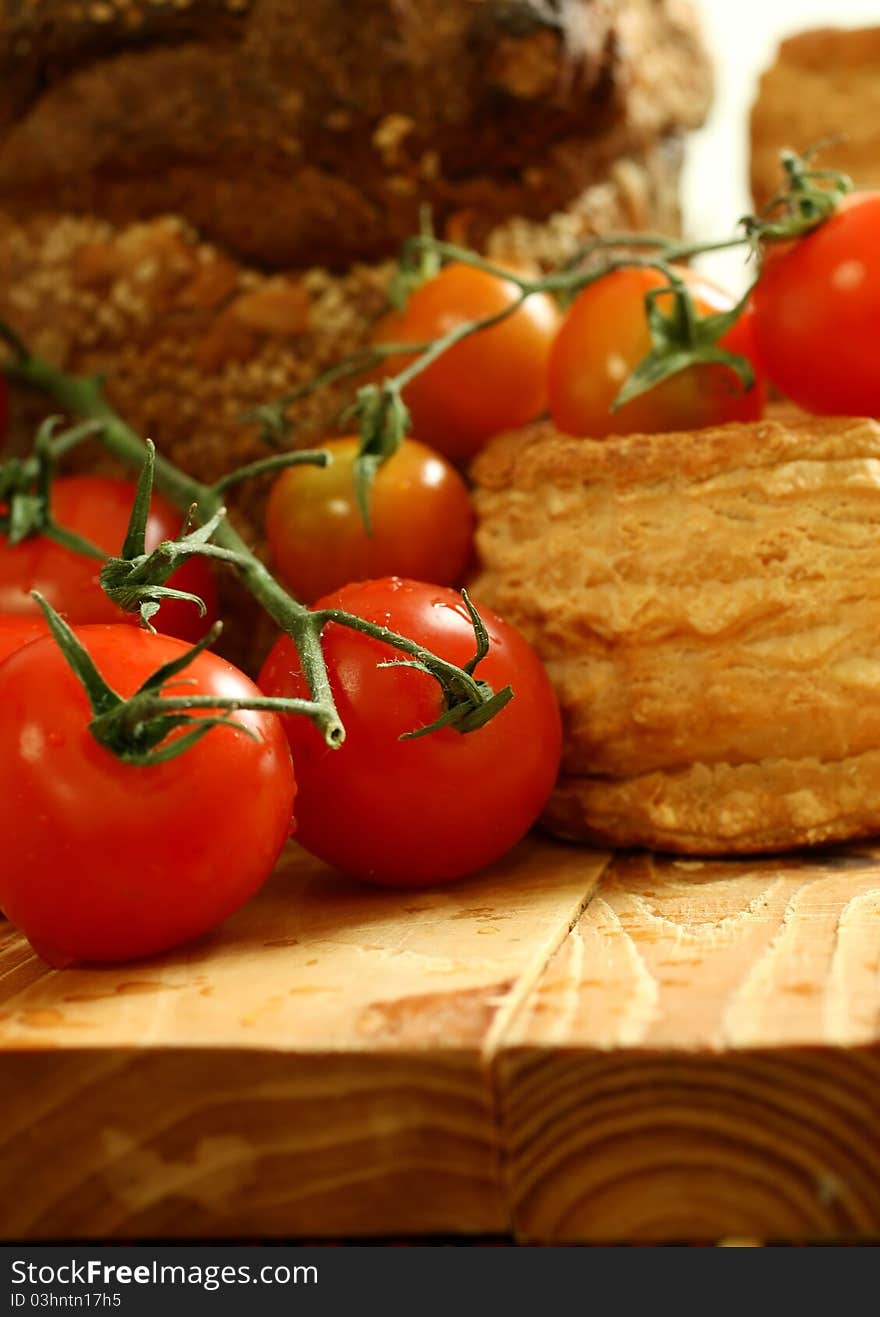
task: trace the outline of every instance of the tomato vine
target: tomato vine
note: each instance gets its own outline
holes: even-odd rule
[[[441,356],[472,335],[493,328],[517,313],[529,297],[548,292],[567,302],[591,284],[617,270],[635,267],[657,270],[667,282],[645,295],[645,310],[653,348],[624,381],[612,406],[614,411],[669,378],[698,364],[728,366],[746,391],[754,385],[753,367],[746,357],[718,345],[735,323],[755,287],[756,279],[731,309],[700,316],[689,287],[675,267],[700,255],[744,246],[754,258],[765,243],[786,242],[810,232],[833,214],[854,184],[839,171],[812,168],[812,159],[825,143],[820,143],[800,155],[790,150],[780,153],[784,187],[758,214],[743,216],[731,236],[713,241],[682,241],[651,233],[612,232],[587,241],[561,268],[533,276],[503,266],[466,247],[437,239],[426,225],[405,243],[391,289],[391,302],[398,302],[445,263],[462,263],[515,285],[519,293],[502,310],[483,318],[461,322],[432,340],[414,343],[373,343],[249,414],[260,421],[266,442],[281,443],[289,436],[288,410],[295,402],[330,383],[371,372],[389,357],[406,356],[407,366],[381,382],[363,384],[345,418],[357,421],[361,440],[356,472],[358,495],[367,525],[370,483],[378,465],[396,452],[408,430],[410,417],[403,396],[405,388]],[[663,312],[657,303],[671,294],[671,309]]]
[[[0,321],[0,336],[13,351],[3,368],[10,379],[44,393],[67,412],[89,423],[102,447],[126,464],[143,472],[141,503],[148,499],[153,479],[162,492],[183,511],[197,509],[200,526],[184,538],[161,545],[149,555],[138,552],[139,501],[135,504],[127,547],[131,555],[109,560],[102,580],[113,601],[131,611],[140,611],[145,602],[161,604],[165,580],[176,565],[191,553],[216,558],[234,567],[247,588],[295,644],[311,697],[297,702],[296,712],[310,718],[331,748],[342,746],[346,732],[337,710],[321,648],[321,632],[328,621],[366,633],[404,653],[435,679],[443,695],[442,725],[453,724],[463,733],[476,729],[494,716],[514,695],[509,685],[496,692],[471,672],[458,668],[394,631],[336,609],[331,616],[311,610],[290,595],[242,539],[226,517],[222,494],[233,482],[263,470],[306,460],[325,461],[324,455],[290,453],[273,457],[228,475],[215,485],[205,485],[160,456],[108,405],[99,379],[68,374],[30,352],[16,332]],[[169,719],[178,714],[186,702],[183,698],[167,711]],[[476,612],[472,612],[478,649],[481,635]],[[212,709],[223,708],[222,700],[213,700]]]
[[[295,643],[311,698],[297,701],[297,710],[315,722],[329,747],[341,746],[346,734],[334,701],[321,646],[321,631],[329,621],[367,634],[394,647],[439,684],[445,703],[436,724],[468,732],[486,724],[512,697],[510,686],[495,692],[473,671],[485,653],[484,634],[478,615],[464,595],[476,636],[475,660],[461,669],[395,632],[339,610],[313,612],[286,591],[227,521],[222,496],[236,482],[302,462],[327,463],[326,452],[281,452],[232,472],[210,486],[200,482],[157,454],[108,404],[99,378],[72,375],[33,355],[13,328],[0,322],[0,337],[11,351],[2,368],[11,380],[37,389],[83,423],[54,440],[51,426],[40,431],[32,460],[7,462],[0,471],[0,500],[8,510],[1,528],[19,539],[38,530],[93,556],[94,546],[74,542],[51,519],[51,472],[55,459],[74,445],[92,436],[124,463],[142,471],[141,487],[122,555],[106,561],[101,582],[114,602],[150,623],[163,598],[181,595],[164,584],[176,566],[195,553],[231,564],[256,599]],[[644,297],[652,349],[623,383],[612,407],[619,407],[672,376],[697,364],[727,365],[747,390],[755,380],[749,360],[718,345],[741,313],[751,290],[729,310],[701,315],[676,265],[702,253],[746,246],[753,255],[763,243],[786,241],[810,231],[829,217],[852,186],[844,174],[811,168],[812,152],[799,156],[786,151],[781,158],[787,186],[760,215],[744,217],[733,236],[715,242],[683,242],[652,234],[611,233],[591,240],[562,268],[535,276],[510,270],[466,248],[437,239],[426,227],[405,244],[392,293],[403,295],[446,262],[459,262],[516,285],[517,294],[506,306],[485,318],[464,321],[424,343],[374,343],[249,415],[260,422],[266,440],[276,445],[287,438],[290,404],[328,383],[371,371],[389,357],[405,356],[408,364],[382,382],[363,384],[349,413],[359,424],[360,446],[355,471],[359,504],[368,527],[371,482],[378,467],[398,449],[410,425],[403,390],[421,373],[467,337],[493,327],[515,314],[531,295],[550,293],[566,300],[613,271],[636,266],[657,271],[667,282]],[[146,554],[142,528],[152,480],[183,511],[198,510],[195,527]],[[185,716],[184,699],[165,704],[168,721]],[[75,652],[68,637],[52,624],[73,666]],[[150,688],[152,701],[162,697]]]

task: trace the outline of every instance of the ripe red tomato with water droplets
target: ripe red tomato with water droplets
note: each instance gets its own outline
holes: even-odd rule
[[[853,194],[843,200],[838,211],[809,234],[788,243],[766,245],[761,274],[754,292],[755,324],[758,348],[771,380],[787,397],[806,410],[821,414],[880,416],[880,371],[876,354],[880,326],[880,190]]]
[[[412,436],[455,461],[468,460],[496,433],[526,424],[545,410],[547,402],[547,361],[561,319],[557,304],[547,293],[531,294],[515,312],[494,326],[477,332],[447,350],[406,386],[402,395],[411,413]],[[404,310],[390,313],[379,322],[373,334],[374,343],[425,342],[445,334],[463,322],[488,318],[509,306],[520,296],[517,284],[462,263],[452,263],[413,291]],[[388,358],[381,369],[384,375],[397,374],[414,359],[411,355]]]
[[[333,455],[327,468],[305,465],[288,468],[277,478],[269,497],[266,514],[266,531],[273,563],[296,597],[307,603],[350,582],[395,573],[448,586],[462,580],[472,553],[474,517],[467,488],[460,474],[440,455],[415,440],[408,440],[378,469],[370,491],[371,531],[366,530],[357,500],[354,479],[354,463],[360,447],[356,437],[330,439],[321,444]]]
[[[92,716],[85,692],[51,635],[18,650],[0,664],[0,833],[9,840],[0,869],[0,907],[49,963],[124,961],[161,952],[208,931],[242,905],[268,877],[289,831],[295,794],[293,767],[283,728],[274,713],[237,711],[233,727],[216,727],[176,759],[145,767],[124,763],[95,741],[87,727]],[[97,625],[75,630],[112,689],[127,697],[156,669],[187,651],[185,643],[126,625]],[[198,655],[167,692],[245,699],[260,695],[253,683],[233,666],[210,652]]]
[[[756,371],[756,384],[747,392],[729,366],[695,365],[665,380],[613,412],[612,405],[626,379],[652,349],[644,299],[647,292],[669,283],[660,271],[630,266],[610,273],[585,288],[573,302],[555,342],[549,361],[549,403],[552,420],[560,430],[573,435],[603,437],[613,434],[648,433],[693,429],[729,422],[760,419],[766,400],[766,386],[762,377],[754,335],[754,314],[749,305],[718,345],[748,358]],[[698,312],[702,315],[732,309],[735,299],[700,276],[684,268],[678,271],[689,283]],[[659,299],[660,310],[669,312],[671,295]]]
[[[557,777],[561,750],[560,716],[555,696],[540,660],[519,632],[488,610],[479,609],[490,637],[490,650],[474,673],[497,691],[510,683],[515,697],[485,727],[463,734],[447,727],[420,738],[400,740],[402,734],[431,725],[443,711],[440,686],[426,673],[392,663],[406,656],[378,640],[331,622],[325,626],[322,640],[331,686],[347,734],[343,747],[332,751],[308,719],[288,716],[284,721],[298,773],[297,840],[308,850],[344,872],[380,885],[419,886],[463,877],[498,859],[529,830],[543,807]],[[315,609],[340,608],[411,638],[454,664],[465,665],[475,653],[474,629],[460,595],[451,590],[393,578],[350,585],[316,603]],[[286,636],[278,640],[260,673],[259,685],[269,695],[307,697],[308,691],[293,644]]]
[[[72,625],[137,620],[137,616],[118,609],[103,592],[99,580],[102,563],[38,535],[10,547],[5,536],[0,536],[0,612],[41,615],[30,591],[38,590]],[[124,542],[136,488],[128,481],[93,475],[56,478],[52,487],[52,516],[59,525],[84,537],[108,554],[118,554]],[[203,636],[217,615],[216,585],[207,561],[192,557],[173,574],[167,585],[199,596],[208,607],[203,619],[194,604],[168,599],[152,621],[160,632],[193,642]],[[147,551],[180,533],[183,516],[162,496],[154,493],[146,538]]]

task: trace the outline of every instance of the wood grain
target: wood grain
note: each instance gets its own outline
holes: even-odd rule
[[[530,839],[494,870],[452,888],[401,893],[356,887],[292,847],[266,890],[224,928],[181,952],[117,969],[47,971],[8,927],[0,937],[0,1236],[8,1238],[498,1231],[509,1225],[488,1056],[503,1029],[584,906],[606,858]]]
[[[523,1239],[716,1239],[729,1235],[781,1240],[880,1237],[880,1054],[880,864],[867,850],[814,857],[750,862],[688,862],[622,857],[606,873],[586,912],[564,941],[510,1027],[496,1061],[512,1211]]]
[[[443,890],[385,892],[356,887],[291,848],[266,891],[220,931],[179,953],[119,969],[47,971],[10,929],[0,932],[0,1235],[5,1238],[279,1236],[501,1232],[541,1241],[880,1238],[880,854],[869,848],[743,863],[608,857],[534,838],[480,878]]]

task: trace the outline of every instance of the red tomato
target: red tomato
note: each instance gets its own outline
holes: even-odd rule
[[[371,489],[371,534],[367,534],[356,498],[353,469],[359,446],[357,438],[338,438],[321,444],[332,453],[333,463],[324,469],[306,465],[285,469],[271,491],[266,514],[267,537],[276,568],[297,597],[307,602],[353,581],[395,573],[448,586],[461,580],[471,557],[474,519],[468,492],[462,478],[447,461],[418,442],[409,440],[378,470]]]
[[[16,652],[0,666],[0,828],[9,841],[0,870],[0,907],[50,963],[123,961],[160,952],[207,931],[243,904],[261,885],[271,871],[290,827],[295,788],[291,759],[281,724],[274,714],[241,711],[233,715],[242,730],[218,726],[175,760],[143,767],[122,763],[95,741],[87,728],[91,715],[86,695],[54,640],[48,636]],[[83,627],[76,631],[108,683],[122,695],[130,695],[153,671],[185,650],[185,644],[126,625]],[[258,693],[247,677],[214,654],[202,653],[178,679],[180,692],[247,698]]]
[[[767,246],[762,272],[754,293],[756,335],[759,351],[771,380],[791,400],[806,409],[817,413],[880,416],[880,373],[877,362],[877,338],[880,327],[880,190],[850,195],[834,215],[809,234],[788,244]]]
[[[761,418],[766,398],[766,388],[761,378],[747,393],[732,370],[718,365],[687,368],[612,413],[611,405],[631,371],[651,350],[652,344],[645,312],[644,293],[669,282],[659,271],[632,267],[612,272],[585,288],[573,303],[556,340],[549,362],[550,413],[558,428],[570,434],[602,437],[611,434],[672,431]],[[697,310],[703,314],[726,310],[734,305],[734,299],[701,277],[684,269],[680,270],[692,289]],[[752,308],[747,308],[732,330],[720,340],[720,346],[756,362]],[[672,296],[660,299],[660,309],[668,311]]]
[[[472,335],[443,354],[405,389],[403,396],[410,410],[414,436],[454,460],[469,459],[494,433],[524,425],[546,409],[546,370],[550,349],[561,319],[554,299],[545,294],[533,294],[512,316],[495,326]],[[385,317],[374,331],[375,343],[422,342],[441,336],[463,322],[485,318],[508,307],[519,296],[517,285],[464,264],[450,264],[411,295],[405,309]],[[388,358],[383,373],[396,375],[413,357]]]
[[[40,614],[29,592],[37,590],[73,624],[137,620],[136,615],[124,613],[113,605],[98,584],[102,562],[73,552],[39,535],[10,548],[5,536],[0,536],[0,612]],[[119,554],[124,540],[135,491],[134,485],[122,480],[90,475],[57,478],[52,487],[52,513],[58,524],[84,537],[109,554]],[[217,596],[212,574],[207,561],[194,558],[182,565],[166,584],[197,595],[207,604],[208,615],[201,619],[195,606],[182,601],[166,600],[152,622],[159,631],[192,641],[201,638],[217,615]],[[182,515],[161,495],[154,495],[146,538],[147,550],[177,535],[182,525]]]
[[[48,627],[42,615],[38,613],[34,615],[14,614],[0,614],[0,662],[32,640],[48,634]]]
[[[383,885],[417,886],[462,877],[497,859],[526,833],[538,816],[556,779],[561,749],[560,717],[553,691],[538,657],[518,632],[489,611],[481,611],[492,645],[475,674],[497,689],[511,683],[515,698],[484,728],[464,734],[445,728],[418,739],[400,740],[402,734],[431,724],[441,713],[441,689],[431,677],[411,668],[380,665],[403,655],[378,641],[331,622],[325,628],[322,641],[332,688],[348,736],[340,750],[329,750],[312,724],[302,717],[284,719],[297,767],[298,796],[298,840],[313,853],[347,873]],[[474,630],[460,597],[452,591],[396,578],[347,586],[315,606],[345,609],[404,634],[461,666],[474,656]],[[258,682],[268,694],[304,697],[308,693],[291,640],[282,636],[269,655]]]

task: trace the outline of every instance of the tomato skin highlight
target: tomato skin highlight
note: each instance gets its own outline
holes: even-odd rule
[[[345,436],[321,443],[332,453],[332,464],[324,469],[306,465],[286,469],[273,485],[267,507],[265,527],[274,565],[295,595],[307,603],[352,581],[396,573],[451,586],[462,579],[472,555],[474,516],[467,489],[459,473],[441,456],[415,440],[405,440],[399,450],[379,468],[371,488],[371,536],[364,526],[355,492],[353,468],[359,447],[359,439]]]
[[[348,874],[379,885],[415,887],[460,878],[492,862],[514,845],[535,822],[556,780],[561,750],[560,716],[551,684],[536,654],[519,633],[488,610],[479,609],[490,635],[491,649],[475,672],[497,690],[511,683],[516,696],[486,727],[464,735],[446,727],[420,739],[400,741],[400,735],[432,723],[441,713],[440,688],[430,676],[406,667],[380,667],[384,661],[407,657],[376,640],[331,623],[324,629],[323,644],[331,685],[348,736],[340,749],[330,750],[306,718],[284,718],[298,773],[297,839],[308,850]],[[315,606],[343,608],[413,638],[453,662],[465,664],[475,652],[473,627],[458,593],[396,578],[347,586]],[[271,651],[258,682],[268,694],[305,696],[307,689],[291,640],[282,636]]]
[[[809,234],[788,244],[766,246],[762,271],[754,292],[758,348],[772,382],[792,401],[811,413],[880,416],[880,371],[877,364],[877,341],[880,330],[880,190],[847,196],[836,213]]]
[[[256,740],[237,728],[217,727],[175,760],[145,768],[121,763],[86,730],[91,715],[86,695],[52,637],[45,637],[12,654],[0,667],[0,827],[11,841],[0,865],[0,908],[51,963],[126,961],[163,951],[206,932],[241,906],[269,876],[289,830],[296,785],[284,730],[273,713],[239,712],[233,718],[256,734]],[[181,642],[124,625],[78,627],[77,634],[112,687],[123,695],[131,694],[150,673],[188,648]],[[202,653],[177,680],[173,692],[247,697],[256,691],[249,679],[215,654]]]
[[[571,306],[554,345],[549,364],[549,401],[551,417],[560,431],[579,436],[604,437],[613,434],[666,432],[761,418],[766,400],[766,385],[758,362],[753,309],[748,305],[731,330],[719,340],[722,348],[746,356],[756,369],[756,384],[746,392],[732,370],[718,365],[692,367],[672,377],[613,412],[610,406],[630,373],[652,349],[644,302],[645,292],[669,283],[658,270],[630,267],[609,273],[583,290]],[[731,309],[735,299],[684,267],[679,271],[689,284],[700,314]],[[660,310],[669,311],[670,298],[660,298]]]
[[[72,625],[129,621],[137,623],[138,617],[118,609],[102,591],[99,581],[102,562],[72,551],[44,537],[36,535],[10,548],[5,536],[0,536],[0,612],[39,615],[39,608],[29,592],[37,589]],[[58,478],[52,485],[52,515],[59,525],[78,533],[109,554],[119,554],[124,540],[136,487],[126,481],[101,476],[85,475]],[[212,572],[207,562],[194,557],[182,565],[167,582],[170,587],[196,594],[207,604],[207,615],[201,618],[195,605],[184,601],[166,600],[152,622],[159,632],[194,642],[203,636],[217,616],[217,594]],[[146,538],[147,551],[180,533],[182,515],[160,495],[154,493]]]
[[[413,436],[456,462],[471,458],[495,433],[527,424],[547,408],[546,371],[550,350],[561,320],[556,302],[545,293],[532,294],[511,317],[456,344],[425,369],[404,389],[403,398],[410,410]],[[436,338],[466,321],[487,318],[513,303],[520,294],[515,284],[464,264],[452,263],[414,291],[403,311],[391,313],[380,321],[372,337],[375,343],[422,342]],[[384,376],[396,374],[413,360],[411,356],[390,357],[381,369]]]

